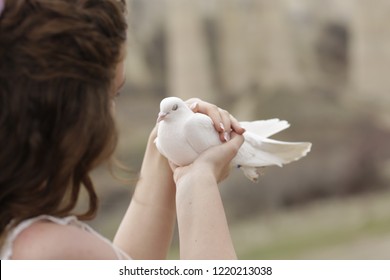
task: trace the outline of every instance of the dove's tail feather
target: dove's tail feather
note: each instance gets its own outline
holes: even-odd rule
[[[236,157],[237,163],[239,165],[258,167],[274,165],[281,166],[283,165],[299,159],[307,154],[311,148],[311,143],[307,142],[288,142],[275,140],[268,138],[260,137],[251,131],[247,131],[244,133],[245,141],[238,154]]]
[[[307,155],[311,148],[311,143],[305,142],[287,142],[268,139],[249,139],[252,137],[245,137],[248,142],[243,144],[247,147],[243,147],[252,154],[250,158],[246,157],[239,151],[238,155],[235,162],[249,179],[254,182],[257,182],[258,178],[264,173],[264,167],[276,165],[281,167],[285,164],[298,160]]]
[[[276,119],[262,120],[247,122],[240,122],[240,124],[245,130],[255,134],[258,136],[265,137],[265,138],[275,134],[289,127],[290,125],[287,121],[274,118]]]
[[[270,165],[274,164],[280,166],[280,167],[284,164],[290,163],[290,162],[298,160],[303,157],[307,155],[307,154],[311,149],[311,143],[305,142],[288,142],[280,141],[269,139],[263,139],[259,147],[261,151],[261,156],[264,156],[264,154],[270,154]]]

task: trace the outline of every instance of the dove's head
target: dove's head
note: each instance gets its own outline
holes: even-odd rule
[[[164,99],[163,99],[160,104],[160,113],[159,111],[157,122],[164,120],[175,118],[181,118],[187,115],[192,113],[191,109],[186,105],[184,101],[179,98],[175,97],[168,97]]]

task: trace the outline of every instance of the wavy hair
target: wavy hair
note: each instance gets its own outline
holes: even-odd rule
[[[111,96],[116,65],[121,59],[121,50],[126,39],[125,1],[116,0],[5,0],[4,9],[0,16],[0,233],[4,238],[6,226],[12,221],[16,224],[25,219],[43,214],[66,216],[73,210],[77,202],[81,188],[85,188],[89,197],[89,209],[78,218],[85,219],[93,217],[96,212],[98,201],[89,173],[97,165],[111,157],[117,142],[117,133],[111,110]]]

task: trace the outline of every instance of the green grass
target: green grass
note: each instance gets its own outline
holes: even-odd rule
[[[298,236],[290,236],[292,237],[285,236],[281,239],[271,243],[262,246],[258,246],[241,254],[240,259],[295,259],[302,253],[309,251],[317,250],[332,246],[344,245],[350,242],[367,236],[376,235],[390,234],[390,220],[388,221],[370,221],[359,227],[355,228],[350,228],[330,229],[327,231],[309,233]]]
[[[390,240],[390,191],[343,199],[326,200],[319,203],[315,203],[290,211],[283,211],[266,218],[261,217],[246,221],[232,227],[233,236],[237,250],[240,259],[299,259],[302,255],[306,258],[313,256],[318,252],[332,248],[339,252],[342,257],[348,256],[353,257],[357,244],[362,240],[369,242],[379,237],[385,240]],[[371,257],[376,257],[376,252],[358,252]],[[341,258],[335,252],[330,258],[335,259]],[[385,254],[390,256],[390,252]]]

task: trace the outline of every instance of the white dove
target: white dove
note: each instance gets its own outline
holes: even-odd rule
[[[160,153],[177,166],[184,166],[191,163],[204,151],[211,147],[222,143],[210,117],[204,114],[198,113],[194,113],[180,98],[174,97],[169,97],[162,100],[160,104],[160,112],[157,119],[158,125],[157,137],[155,143]],[[289,127],[288,122],[277,119],[271,119],[269,120],[260,120],[249,122],[240,122],[240,125],[246,130],[243,135],[245,140],[234,159],[232,160],[232,164],[240,168],[251,181],[256,182],[261,174],[264,167],[273,165],[280,166],[297,160],[306,155],[311,150],[311,143],[305,142],[286,142],[269,139],[268,137]]]

